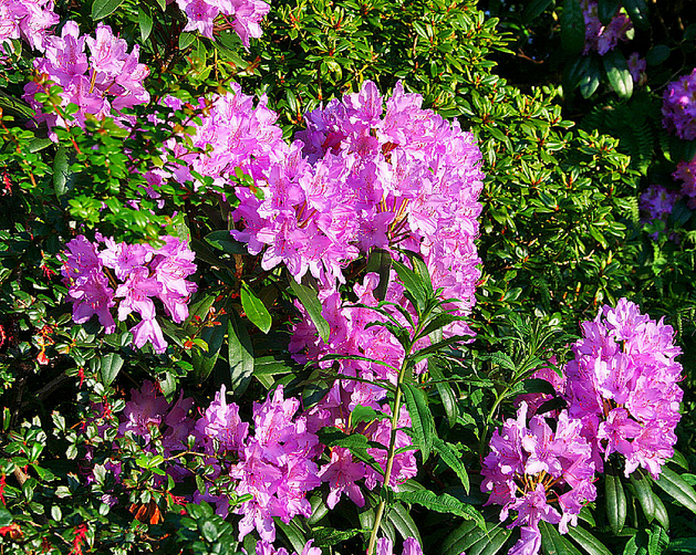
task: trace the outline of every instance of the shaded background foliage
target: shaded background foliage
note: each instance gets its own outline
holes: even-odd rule
[[[564,13],[573,1],[479,2],[361,0],[276,2],[264,25],[264,35],[246,50],[229,30],[212,41],[183,32],[184,19],[173,5],[124,1],[104,18],[130,42],[142,44],[141,58],[151,67],[152,104],[134,109],[140,121],[170,89],[189,100],[239,82],[246,93],[266,94],[288,138],[303,127],[303,114],[371,79],[387,92],[400,80],[424,97],[424,105],[472,130],[480,142],[486,176],[479,248],[484,270],[471,323],[479,338],[446,369],[456,377],[450,397],[428,394],[439,435],[456,445],[473,481],[468,494],[443,464],[431,461],[422,468],[418,484],[480,507],[480,448],[495,423],[507,416],[526,376],[554,353],[563,363],[580,321],[593,318],[599,306],[627,295],[655,318],[662,316],[676,329],[686,375],[684,417],[678,429],[684,479],[693,485],[694,387],[696,365],[694,264],[695,222],[691,210],[680,204],[667,223],[682,239],[675,243],[664,233],[654,242],[640,220],[638,197],[650,183],[669,184],[677,161],[693,157],[695,145],[670,137],[661,126],[661,95],[667,83],[696,65],[696,7],[693,2],[653,2],[641,12],[646,20],[620,49],[624,57],[635,51],[648,58],[648,84],[620,97],[598,64],[585,72],[597,85],[586,98],[568,75],[583,57],[563,49]],[[126,506],[109,510],[100,500],[107,478],[85,486],[74,477],[75,457],[86,444],[108,451],[95,432],[77,433],[74,423],[84,421],[89,401],[116,400],[110,410],[117,414],[129,389],[148,377],[156,378],[169,398],[182,385],[202,403],[223,383],[245,401],[243,412],[277,382],[307,395],[309,374],[277,346],[288,344],[287,321],[295,316],[287,276],[270,276],[236,244],[222,239],[229,211],[216,192],[169,191],[168,206],[179,218],[148,217],[122,206],[106,215],[98,211],[105,199],[134,199],[139,182],[126,168],[123,146],[145,154],[137,163],[146,170],[159,155],[158,147],[170,136],[166,129],[149,124],[125,138],[102,122],[85,133],[63,132],[57,145],[46,139],[44,131],[23,128],[30,114],[18,99],[31,66],[28,56],[0,69],[3,128],[0,170],[12,184],[0,197],[0,321],[6,337],[0,348],[3,418],[1,445],[6,462],[8,507],[25,532],[21,549],[39,549],[46,529],[64,537],[57,549],[70,552],[79,523],[91,522],[86,538],[95,551],[236,552],[233,526],[213,517],[206,506],[191,507],[186,521],[167,494],[147,486],[153,472],[137,462],[138,448],[132,444],[127,466],[134,483],[130,504],[156,502],[166,517],[161,525],[135,519]],[[155,238],[163,229],[190,239],[197,256],[199,292],[183,331],[164,329],[175,345],[168,357],[131,350],[127,333],[99,336],[95,326],[73,326],[57,273],[59,252],[75,232],[75,223],[122,239]],[[642,511],[637,495],[629,495],[629,520],[624,531],[607,528],[607,506],[599,504],[582,517],[612,553],[693,552],[693,515],[661,493],[671,523]],[[499,525],[496,507],[482,509],[491,533],[486,539],[473,522],[413,505],[412,516],[401,504],[387,524],[401,532],[417,521],[428,552],[458,553],[473,546],[491,555],[514,541]],[[360,530],[370,526],[353,507],[328,514],[317,496],[315,517],[283,528],[285,540],[296,548],[306,536],[319,538],[336,553],[358,552]],[[274,324],[270,335],[262,334],[239,298],[243,281],[267,307]],[[63,1],[56,10],[80,22],[82,30],[94,29],[93,4]],[[251,368],[235,374],[240,356],[253,357]],[[558,552],[575,553],[563,538]],[[195,114],[179,113],[183,127]],[[46,366],[37,363],[39,352],[48,357]],[[0,527],[12,521],[0,511]],[[207,350],[186,342],[201,339]]]

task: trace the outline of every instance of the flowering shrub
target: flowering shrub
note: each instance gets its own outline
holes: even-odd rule
[[[193,262],[195,255],[179,238],[169,236],[165,238],[165,245],[157,250],[147,244],[136,244],[116,243],[113,239],[100,237],[98,243],[91,243],[83,236],[79,236],[66,244],[67,251],[61,272],[65,285],[69,286],[68,297],[73,303],[73,320],[77,323],[85,323],[95,314],[107,334],[114,332],[116,327],[111,310],[118,304],[118,320],[123,321],[134,312],[140,315],[141,321],[130,329],[135,347],[140,348],[149,342],[157,353],[162,353],[166,350],[167,344],[156,318],[156,310],[153,298],[159,299],[164,306],[165,314],[175,322],[184,322],[188,316],[187,304],[192,293],[196,291],[196,284],[184,279],[197,269]],[[99,252],[99,244],[103,244],[107,247]]]
[[[696,70],[670,83],[664,93],[662,110],[663,120],[663,126],[678,137],[687,140],[692,140],[696,138],[696,101],[694,95],[696,91]]]
[[[689,202],[694,143],[661,131],[660,96],[671,78],[694,66],[692,16],[628,2],[492,2],[484,14],[469,0],[453,4],[376,2],[158,2],[0,3],[0,183],[0,533],[3,553],[151,553],[257,555],[419,554],[676,553],[691,545],[696,498],[689,475],[693,421],[693,251],[696,229]],[[680,110],[667,125],[688,129],[689,110]],[[669,174],[683,183],[680,201]]]

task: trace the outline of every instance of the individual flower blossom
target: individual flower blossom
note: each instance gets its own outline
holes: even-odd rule
[[[627,61],[629,70],[635,86],[643,86],[647,81],[647,73],[646,75],[647,64],[646,60],[640,57],[639,53],[635,52],[629,56]]]
[[[662,110],[663,120],[663,126],[678,137],[685,140],[692,140],[696,138],[696,68],[691,73],[680,78],[676,81],[669,83],[664,93]]]
[[[246,48],[250,47],[250,38],[260,38],[262,34],[260,23],[270,9],[270,5],[262,0],[176,0],[178,7],[186,14],[188,21],[186,27],[182,30],[187,32],[198,31],[205,36],[212,39],[214,30],[214,21],[219,15],[223,25],[233,29],[240,38]]]
[[[682,195],[688,198],[688,206],[692,209],[696,209],[696,156],[690,162],[680,161],[677,165],[677,169],[671,176],[676,180],[682,181],[681,192]]]
[[[334,447],[331,450],[331,458],[330,462],[321,468],[318,475],[323,482],[328,482],[330,487],[330,492],[326,502],[329,509],[333,509],[339,501],[343,493],[346,493],[349,498],[359,507],[363,507],[365,503],[364,497],[357,483],[358,480],[364,478],[366,471],[365,464],[361,462],[355,462],[348,448]]]
[[[652,224],[659,220],[666,224],[674,206],[681,197],[680,194],[665,187],[660,185],[652,184],[646,191],[641,194],[639,206],[643,216],[640,221],[645,224]],[[659,232],[655,232],[651,234],[652,240],[657,240]]]
[[[59,23],[59,16],[53,12],[54,5],[53,0],[0,0],[0,49],[8,46],[10,39],[24,39],[34,50],[43,51],[49,28]]]
[[[196,284],[185,279],[197,269],[193,261],[196,255],[177,237],[165,237],[164,246],[157,248],[144,244],[130,245],[115,242],[98,234],[96,243],[91,243],[83,236],[79,236],[68,243],[62,269],[63,281],[68,287],[68,298],[73,304],[73,320],[77,323],[86,323],[92,316],[97,315],[106,332],[111,333],[116,329],[111,309],[117,305],[118,320],[123,321],[137,313],[142,319],[129,330],[133,335],[133,345],[139,349],[149,342],[157,354],[164,353],[167,347],[157,316],[156,298],[161,301],[166,315],[176,322],[183,322],[188,316],[188,302],[192,293],[196,291]]]
[[[262,541],[256,543],[256,555],[288,555],[288,551],[284,548],[280,548],[276,550],[272,544]],[[301,553],[300,554],[294,553],[292,555],[322,555],[321,549],[316,547],[312,547],[313,540],[309,540],[305,545]],[[243,550],[245,554],[247,552]]]
[[[403,546],[402,555],[423,555],[423,551],[421,546],[417,539],[413,537],[409,537],[404,540]],[[393,542],[388,538],[378,538],[376,545],[375,555],[394,555],[393,548]]]
[[[126,41],[113,35],[110,27],[100,23],[95,32],[95,37],[81,35],[77,23],[69,20],[63,27],[61,36],[50,36],[44,42],[45,49],[44,56],[34,61],[37,78],[25,86],[23,98],[36,110],[35,122],[46,122],[51,136],[56,137],[52,127],[59,126],[66,127],[74,125],[84,127],[88,116],[100,119],[111,116],[112,109],[118,112],[149,101],[149,94],[142,84],[149,72],[144,64],[139,63],[139,48],[136,44],[129,54]],[[78,108],[74,114],[68,115],[60,109],[47,114],[42,111],[43,105],[35,99],[37,93],[47,92],[54,84],[62,88],[60,108],[74,103]],[[119,116],[119,121],[127,121],[126,116]]]
[[[591,446],[581,434],[582,422],[569,416],[566,410],[559,412],[555,432],[541,415],[533,416],[527,424],[527,405],[522,401],[516,418],[504,421],[502,433],[495,429],[490,441],[491,452],[483,460],[481,491],[491,493],[487,504],[503,505],[499,519],[504,522],[513,511],[513,520],[509,527],[521,526],[521,537],[509,554],[537,555],[540,545],[539,522],[543,521],[559,525],[560,533],[566,533],[569,525],[576,525],[579,512],[584,504],[597,498],[594,483],[595,466],[591,459]]]
[[[682,350],[674,344],[672,327],[641,313],[638,305],[622,298],[614,308],[604,305],[595,319],[582,324],[582,338],[572,346],[575,357],[566,367],[568,382],[566,395],[569,413],[583,422],[584,434],[593,444],[593,459],[600,472],[604,462],[614,451],[625,457],[625,475],[628,476],[640,465],[657,480],[664,462],[673,455],[673,446],[676,442],[675,427],[680,419],[679,408],[683,393],[677,384],[682,378],[682,366],[675,360]]]
[[[614,49],[619,41],[624,41],[628,39],[628,34],[633,30],[633,26],[623,8],[613,16],[610,22],[606,26],[601,23],[598,12],[598,3],[594,0],[582,0],[581,3],[585,25],[585,45],[583,54],[586,55],[595,50],[601,56]]]

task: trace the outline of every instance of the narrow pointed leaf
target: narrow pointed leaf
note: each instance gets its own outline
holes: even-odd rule
[[[419,530],[405,506],[400,503],[393,503],[387,515],[387,520],[392,523],[394,527],[401,535],[403,539],[410,537],[415,538],[422,546],[422,541]]]
[[[291,278],[290,285],[293,292],[298,298],[306,310],[324,342],[328,342],[330,333],[330,328],[328,323],[321,314],[322,305],[317,296],[317,292],[308,287],[297,282]]]
[[[254,361],[252,344],[246,328],[242,322],[232,312],[228,322],[228,358],[230,377],[233,392],[235,396],[240,396],[245,392],[254,373]]]
[[[606,510],[609,524],[613,534],[618,535],[622,529],[626,520],[627,508],[625,495],[620,477],[611,465],[607,464],[605,468],[605,484]]]
[[[243,309],[250,321],[260,329],[264,333],[268,333],[272,324],[272,319],[268,310],[264,304],[246,284],[242,282],[241,293],[241,300]]]
[[[456,473],[459,478],[466,493],[468,494],[470,485],[467,470],[459,458],[457,451],[449,444],[439,438],[436,438],[433,444],[434,449],[444,463],[452,470]]]
[[[679,503],[696,514],[696,493],[692,487],[680,476],[675,472],[666,466],[663,465],[659,479],[654,482],[669,495],[675,499]]]
[[[609,549],[605,546],[594,536],[589,532],[580,526],[570,526],[568,529],[568,536],[574,541],[589,555],[613,555]]]
[[[542,552],[546,555],[582,555],[579,550],[572,545],[569,540],[561,536],[556,527],[544,521],[539,521],[539,527],[542,537]]]
[[[649,523],[655,518],[655,510],[654,497],[651,486],[651,481],[649,477],[643,473],[642,469],[636,469],[630,476],[630,481],[633,486],[646,518]]]
[[[403,383],[402,389],[411,420],[411,426],[413,430],[417,445],[421,451],[424,463],[428,458],[433,446],[433,442],[436,437],[436,433],[434,419],[428,405],[427,398],[424,391],[420,388],[408,383]]]
[[[415,305],[419,312],[422,310],[425,305],[428,295],[422,279],[412,270],[405,265],[397,261],[392,261],[393,266],[404,285],[405,290],[412,296]]]

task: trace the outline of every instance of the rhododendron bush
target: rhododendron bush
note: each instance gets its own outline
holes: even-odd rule
[[[663,2],[494,2],[292,1],[60,2],[0,0],[0,553],[128,554],[367,555],[583,555],[690,553],[696,545],[693,435],[695,348],[694,197],[694,14],[676,13]]]

